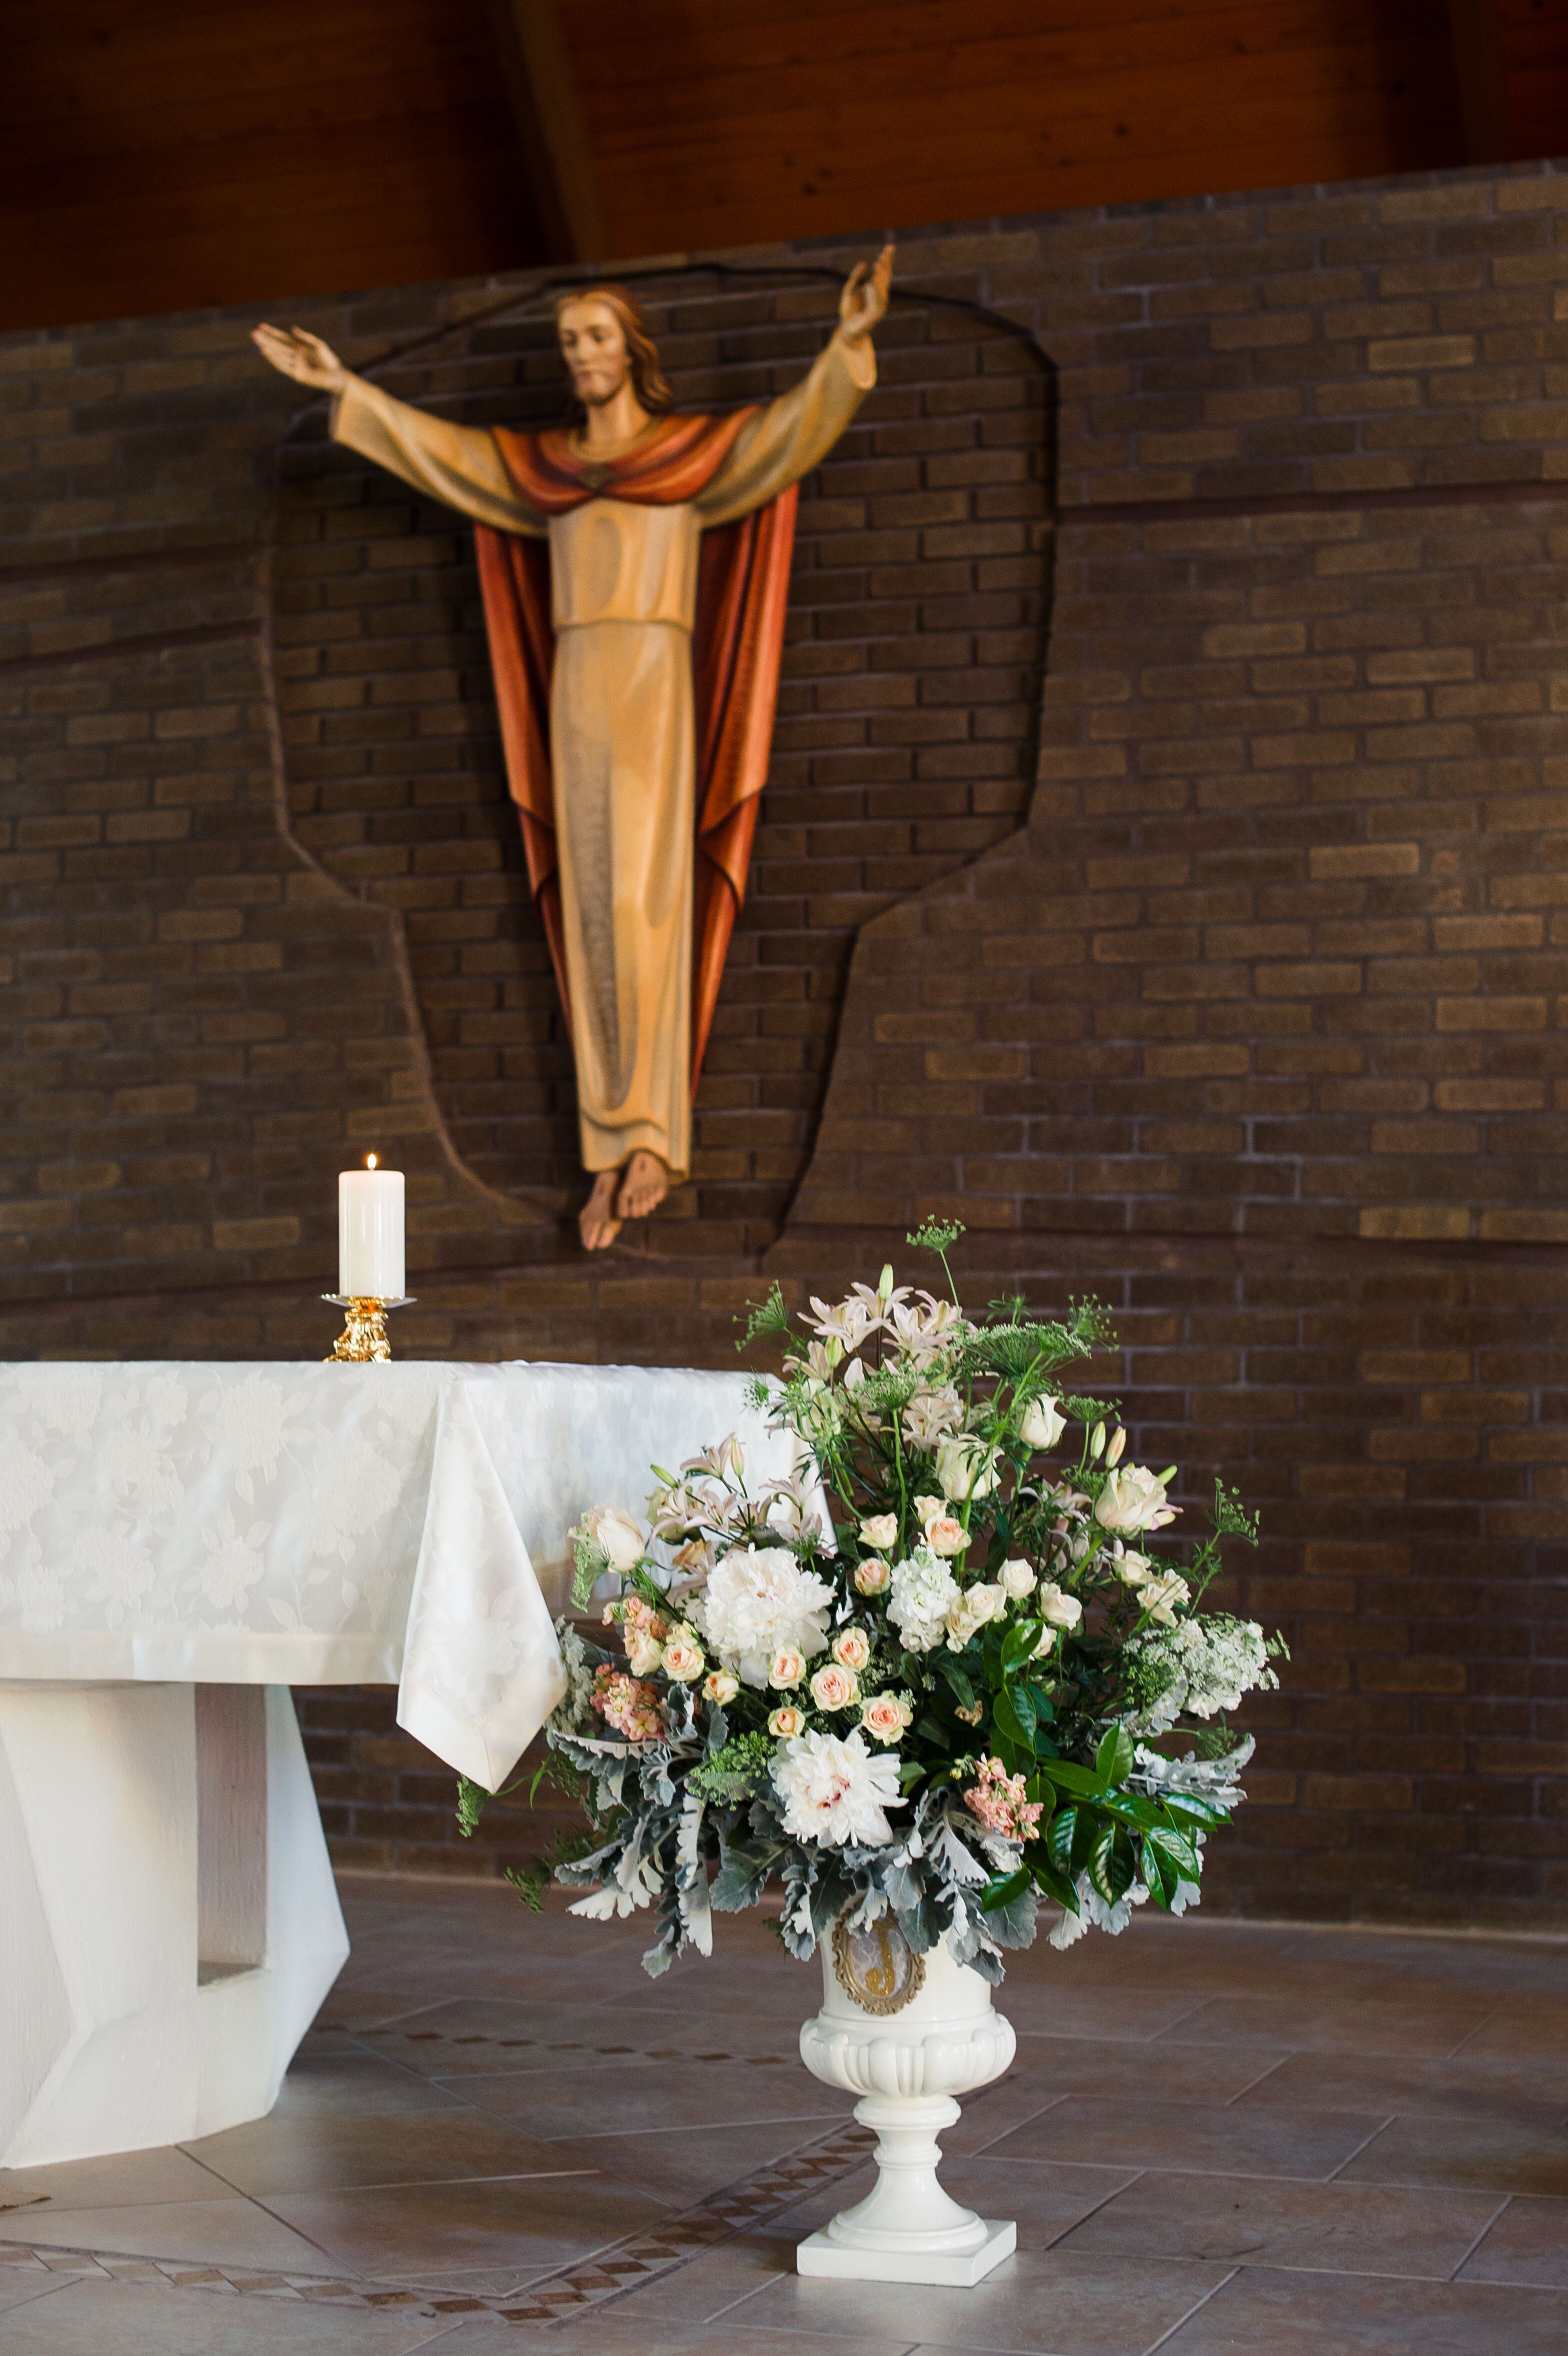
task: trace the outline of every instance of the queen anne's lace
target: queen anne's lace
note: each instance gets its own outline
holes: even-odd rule
[[[1239,1707],[1244,1693],[1277,1687],[1277,1676],[1268,1664],[1264,1633],[1259,1624],[1223,1614],[1179,1621],[1170,1627],[1150,1629],[1128,1644],[1128,1684],[1136,1706],[1125,1721],[1131,1731],[1149,1738],[1166,1732],[1183,1713],[1205,1720]]]

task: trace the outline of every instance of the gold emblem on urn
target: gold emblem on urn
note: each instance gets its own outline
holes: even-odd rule
[[[842,1919],[834,1925],[832,1943],[833,1968],[840,1986],[865,2012],[884,2017],[901,2011],[920,1992],[926,1974],[923,1958],[913,1951],[895,1923],[885,1918],[866,1929],[851,1930]]]

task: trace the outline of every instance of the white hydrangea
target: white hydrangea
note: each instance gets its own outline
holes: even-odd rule
[[[690,1617],[699,1622],[711,1652],[747,1685],[760,1690],[767,1686],[770,1665],[780,1650],[794,1649],[807,1662],[825,1648],[833,1590],[817,1575],[804,1569],[795,1554],[786,1547],[743,1547],[728,1552],[710,1573],[701,1601],[690,1606]]]
[[[773,1782],[782,1802],[784,1831],[791,1837],[826,1846],[882,1846],[893,1838],[885,1809],[906,1804],[899,1792],[899,1761],[895,1751],[872,1753],[858,1730],[842,1737],[815,1730],[782,1742],[772,1764]]]
[[[889,1616],[900,1631],[908,1651],[920,1654],[933,1649],[945,1638],[947,1612],[957,1600],[959,1590],[949,1565],[923,1544],[910,1556],[892,1567]]]
[[[1149,1629],[1129,1645],[1129,1685],[1136,1707],[1125,1720],[1131,1731],[1149,1738],[1168,1731],[1183,1713],[1204,1720],[1238,1707],[1246,1691],[1276,1687],[1278,1679],[1268,1663],[1261,1626],[1224,1614],[1183,1620],[1169,1627]]]

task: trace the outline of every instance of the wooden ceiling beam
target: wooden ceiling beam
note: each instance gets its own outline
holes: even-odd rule
[[[595,262],[607,258],[612,247],[597,169],[555,0],[487,0],[496,48],[516,117],[522,156],[553,261]]]
[[[1449,0],[1449,19],[1467,164],[1490,164],[1514,160],[1514,145],[1500,22],[1496,0]]]

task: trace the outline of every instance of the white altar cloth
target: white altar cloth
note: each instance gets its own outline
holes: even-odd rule
[[[571,1526],[595,1502],[640,1511],[655,1476],[733,1430],[759,1480],[788,1472],[792,1446],[747,1404],[745,1377],[697,1372],[550,1365],[110,1364],[0,1365],[0,2169],[185,2141],[262,2115],[349,1950],[288,1684],[398,1683],[400,1722],[448,1763],[496,1789],[557,1699],[562,1675],[545,1586],[565,1601]]]
[[[562,1601],[569,1528],[589,1505],[611,1502],[640,1515],[658,1462],[668,1469],[733,1430],[760,1478],[788,1473],[792,1445],[748,1404],[746,1376],[702,1372],[521,1363],[499,1365],[17,1364],[0,1367],[0,1678],[280,1684],[398,1683],[400,1723],[449,1764],[493,1790],[504,1781],[562,1690],[560,1658],[540,1572]]]

